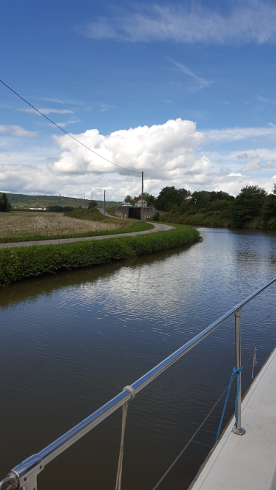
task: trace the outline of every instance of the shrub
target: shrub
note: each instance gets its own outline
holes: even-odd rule
[[[160,212],[158,211],[156,211],[152,219],[154,221],[159,221],[160,219]]]
[[[91,241],[86,241],[62,244],[24,247],[0,249],[0,285],[5,285],[24,278],[40,275],[44,273],[54,273],[63,269],[70,269],[80,267],[90,267],[94,265],[103,264],[116,260],[125,259],[142,255],[146,255],[197,241],[200,237],[199,233],[195,229],[185,226],[177,226],[176,229],[164,232],[151,233],[147,235],[139,235],[131,237],[122,237]]]

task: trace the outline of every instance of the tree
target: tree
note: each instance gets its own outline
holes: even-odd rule
[[[211,191],[210,194],[210,201],[215,201],[219,200],[228,201],[233,201],[235,200],[234,196],[229,195],[227,192],[219,191]]]
[[[93,200],[92,199],[88,206],[88,209],[92,209],[97,207],[97,201]]]
[[[153,197],[153,195],[146,192],[144,192],[143,195],[144,199],[147,203],[147,206],[150,207],[154,207],[156,204],[156,199],[154,195]],[[141,193],[140,196],[141,198]]]
[[[197,209],[205,208],[206,204],[207,205],[210,200],[210,192],[202,190],[203,191],[195,191],[193,194],[193,199],[192,197],[191,203],[195,205]]]
[[[0,198],[0,212],[10,212],[12,208],[11,204],[9,202],[7,197],[5,193],[4,192]]]
[[[127,195],[124,200],[124,202],[130,202],[128,203],[133,204],[133,198],[129,195]]]
[[[159,210],[164,211],[169,211],[172,207],[175,204],[179,206],[183,201],[184,198],[188,193],[186,189],[177,189],[173,186],[167,186],[161,190],[156,200],[156,205]]]
[[[232,217],[233,225],[238,228],[242,228],[245,224],[261,214],[263,205],[267,194],[265,190],[256,185],[254,186],[245,186],[238,195],[233,203],[232,208]]]
[[[267,226],[270,219],[276,217],[276,183],[274,183],[273,187],[272,194],[267,195],[264,201],[262,209],[262,217],[264,224],[264,226]]]

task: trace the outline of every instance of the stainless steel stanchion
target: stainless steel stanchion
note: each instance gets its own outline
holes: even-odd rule
[[[238,309],[235,314],[235,343],[236,365],[236,369],[241,367],[241,334],[240,323],[241,311],[242,310]],[[237,424],[233,428],[233,432],[238,435],[242,435],[246,432],[241,426],[241,372],[238,372],[237,375],[239,379],[237,377],[237,391],[239,386],[239,391],[237,403],[237,415],[236,413],[237,420]]]

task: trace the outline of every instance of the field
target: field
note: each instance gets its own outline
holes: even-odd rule
[[[66,215],[62,213],[14,211],[7,213],[0,213],[0,242],[3,243],[34,240],[33,241],[57,238],[65,238],[103,235],[112,234],[118,234],[126,232],[133,232],[151,229],[153,225],[137,220],[120,220],[103,216],[97,209],[92,210],[79,208]]]
[[[77,219],[66,216],[62,213],[34,212],[19,212],[4,213],[0,213],[0,239],[11,238],[18,239],[20,236],[23,240],[33,236],[49,237],[60,235],[82,234],[87,232],[104,231],[109,231],[117,229],[121,226],[119,224],[94,221],[81,219]]]

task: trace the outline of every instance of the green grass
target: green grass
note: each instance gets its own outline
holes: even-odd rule
[[[110,207],[112,208],[106,208],[106,212],[112,216],[119,218],[118,217],[114,212],[113,213],[114,206]]]
[[[4,286],[12,282],[20,280],[24,278],[33,277],[46,273],[56,273],[58,270],[92,266],[111,262],[111,261],[152,254],[164,250],[170,249],[198,241],[200,238],[198,231],[191,227],[180,225],[176,225],[176,230],[165,231],[143,235],[139,235],[131,237],[121,237],[99,240],[101,241],[87,241],[64,244],[38,246],[34,245],[29,247],[8,248],[0,250],[0,285]]]

